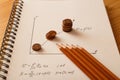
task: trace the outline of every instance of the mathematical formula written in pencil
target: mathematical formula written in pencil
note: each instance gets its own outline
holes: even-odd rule
[[[47,64],[33,63],[31,64],[22,64],[22,66],[21,66],[23,70],[23,71],[20,72],[19,76],[22,77],[26,77],[24,76],[29,77],[34,77],[45,76],[43,77],[48,76],[52,76],[50,75],[59,76],[72,76],[75,72],[75,70],[74,69],[68,70],[64,68],[67,67],[67,64],[63,63],[64,64],[58,64],[54,65],[54,70],[51,70],[51,66]]]

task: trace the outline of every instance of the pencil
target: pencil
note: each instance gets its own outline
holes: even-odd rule
[[[104,80],[108,80],[108,78],[104,76],[105,75],[101,73],[98,69],[94,67],[95,66],[88,61],[90,60],[87,60],[87,56],[85,56],[83,55],[73,48],[73,46],[66,45],[69,46],[70,49],[68,50],[71,50],[72,54],[77,56],[78,60],[81,59],[83,59],[81,60],[88,65],[86,66],[90,66],[89,67],[97,78],[101,80],[106,79]],[[68,49],[68,48],[67,47],[67,49]],[[93,63],[93,62],[92,61],[92,63]]]
[[[105,78],[101,77],[101,73],[100,75],[99,73],[96,68],[95,70],[94,67],[86,61],[84,57],[82,57],[79,53],[78,55],[78,51],[77,53],[74,49],[70,48],[70,45],[68,49],[68,46],[68,45],[66,45],[67,47],[64,48],[70,53],[68,54],[72,54],[70,55],[76,58],[75,59],[79,62],[82,62],[85,68],[86,67],[92,74],[93,75],[94,75],[97,80],[100,80]]]
[[[80,52],[81,50],[83,53],[84,54],[88,57],[89,60],[90,58],[93,64],[93,61],[95,66],[96,64],[96,68],[100,69],[98,70],[100,71],[106,76],[110,79],[108,80],[120,80],[120,79],[107,68],[94,57],[91,55],[90,54],[88,51],[81,47],[78,48]]]
[[[82,62],[77,61],[76,58],[75,58],[69,54],[69,52],[65,49],[64,48],[64,47],[59,44],[56,45],[59,47],[59,48],[70,60],[79,68],[92,80],[95,80],[97,78],[87,69],[86,68],[84,65],[83,63],[82,65]]]
[[[82,47],[76,47],[76,46],[72,45],[73,47],[72,48],[74,48],[79,53],[84,56],[83,56],[87,61],[89,61],[96,69],[98,69],[103,75],[106,76],[108,79],[114,79],[112,76],[109,76],[109,74],[106,74],[106,72],[104,71],[104,69],[101,68],[101,66],[97,63],[99,61],[93,57],[92,55],[90,55],[90,53],[87,52],[87,53],[83,51],[84,49]],[[96,61],[97,61],[97,62]]]
[[[107,80],[120,80],[119,78],[108,69],[101,63],[95,58],[91,55],[90,54],[90,53],[83,48],[78,46],[77,47],[73,45],[69,45],[57,44],[58,45],[60,50],[70,59],[71,59],[71,61],[75,64],[92,80],[104,80],[102,79]]]

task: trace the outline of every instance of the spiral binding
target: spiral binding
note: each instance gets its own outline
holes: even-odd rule
[[[18,27],[20,19],[21,11],[22,13],[23,1],[21,0],[15,0],[12,8],[11,14],[9,19],[8,24],[6,28],[6,29],[3,40],[2,45],[0,51],[0,80],[3,79],[1,80],[5,80],[8,78],[4,75],[8,73],[7,69],[9,68],[10,59],[12,55],[11,54],[13,51],[15,40],[15,38]]]

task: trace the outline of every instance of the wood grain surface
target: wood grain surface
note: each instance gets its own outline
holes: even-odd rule
[[[5,31],[8,21],[10,14],[12,8],[13,0],[0,0],[0,45],[1,47],[2,40],[4,36]]]
[[[119,49],[120,51],[120,0],[104,0],[105,6],[106,6],[110,21],[113,28],[113,29],[117,43]],[[0,45],[1,47],[2,40],[4,36],[4,34],[8,21],[12,7],[13,1],[15,0],[0,0]]]

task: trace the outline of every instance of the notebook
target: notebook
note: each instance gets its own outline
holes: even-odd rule
[[[57,48],[56,43],[64,43],[78,45],[85,48],[87,50],[97,59],[103,64],[117,76],[120,77],[120,65],[119,60],[120,62],[120,57],[119,53],[109,21],[104,5],[103,1],[101,0],[15,0],[9,21],[7,26],[6,31],[0,51],[1,55],[0,66],[1,64],[0,70],[0,74],[1,80],[72,80],[89,80],[88,76],[87,76],[69,59]],[[64,31],[63,25],[63,21],[66,19],[70,19],[72,22],[72,30],[69,32]],[[46,34],[51,30],[56,32],[56,36],[51,38],[53,38],[53,40],[48,40],[48,38],[46,38]],[[37,43],[41,45],[41,49],[39,51],[35,51],[32,46]]]

